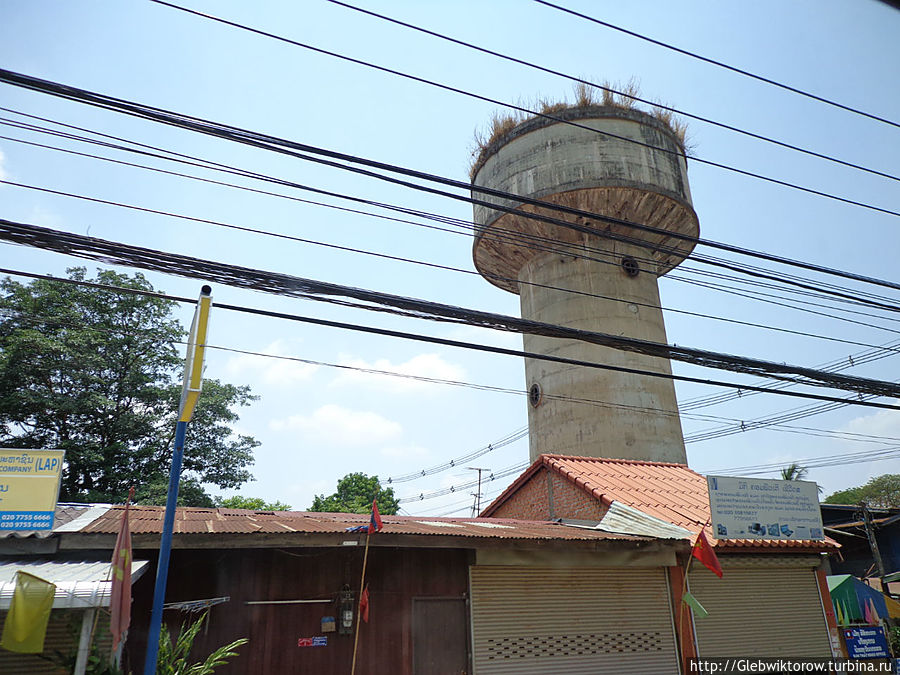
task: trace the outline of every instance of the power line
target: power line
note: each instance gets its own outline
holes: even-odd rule
[[[157,172],[259,193],[294,200],[305,203],[327,207],[380,218],[448,232],[457,232],[443,228],[438,228],[413,221],[385,216],[310,200],[306,200],[290,196],[195,176],[123,161],[88,153],[83,153],[67,149],[32,142],[5,136],[0,136],[0,138],[38,147],[125,165]],[[213,170],[223,171],[261,180],[268,180],[276,183],[325,194],[343,199],[364,203],[382,208],[413,214],[426,219],[431,219],[445,223],[456,224],[468,230],[476,230],[475,226],[470,222],[426,212],[412,210],[404,207],[361,199],[349,195],[316,189],[306,185],[294,184],[278,179],[231,168],[221,168],[225,165],[208,166],[197,162],[189,162],[168,157],[143,152],[139,154],[146,154],[170,161],[176,161]],[[581,251],[586,250],[602,255],[611,256],[608,252],[588,246],[570,250],[569,245],[564,242],[555,242],[538,237],[528,236],[499,228],[492,228],[489,232],[483,233],[481,237],[489,237],[493,240],[512,242],[520,242],[523,246],[538,250],[553,252],[611,265],[618,266],[619,262],[607,261],[598,258],[584,255]],[[726,275],[717,275],[711,272],[700,272],[686,264],[681,266],[682,271],[728,279],[733,279]],[[23,125],[15,124],[15,126],[42,133],[56,133],[43,128],[32,125]],[[93,139],[65,134],[64,137],[83,142],[96,143]],[[890,302],[889,298],[859,291],[854,291],[858,294]],[[104,143],[100,144],[124,151],[133,152],[135,149]],[[858,299],[851,300],[842,293],[843,301],[860,304]],[[822,297],[820,293],[793,291],[792,292]],[[673,274],[669,274],[668,278],[684,281],[688,280]],[[773,287],[770,285],[742,280],[743,283]],[[551,241],[555,246],[542,245],[537,242]],[[801,279],[799,277],[781,274],[783,278]],[[655,266],[655,261],[647,259],[639,259],[650,264]],[[509,281],[498,276],[488,275],[492,278]],[[0,118],[0,124],[11,124],[6,121]],[[826,284],[832,288],[840,289],[842,287]],[[747,266],[748,269],[760,270],[762,268],[754,268]],[[695,255],[695,259],[703,259],[703,257]],[[20,188],[29,186],[19,184]],[[67,193],[63,193],[69,196],[77,196]],[[187,157],[176,152],[178,156]],[[99,133],[90,130],[89,133]],[[141,144],[144,147],[154,147]],[[32,186],[33,189],[43,189]],[[686,310],[672,310],[684,312]],[[63,124],[58,122],[52,122],[56,124]]]
[[[358,371],[367,373],[418,380],[424,382],[466,387],[497,392],[527,395],[527,391],[399,373],[323,362],[283,355],[276,355],[210,345],[210,349],[331,367]],[[406,482],[438,473],[463,465],[470,460],[484,455],[523,438],[528,435],[528,427],[512,432],[502,439],[470,453],[447,461],[439,465],[406,474],[396,478],[387,478],[387,483]],[[787,425],[782,423],[771,422],[766,426],[775,426],[777,431],[860,442],[884,444],[900,441],[900,438]],[[548,398],[595,405],[608,408],[640,409],[667,415],[679,416],[677,412],[585,399],[556,395]],[[435,493],[420,493],[420,497],[408,497],[411,501],[429,499],[466,489],[470,484],[455,485]],[[899,448],[893,447],[886,450],[865,451],[852,456],[876,457],[886,453],[896,453]],[[686,414],[685,418],[710,419],[714,416]],[[762,424],[755,424],[746,430],[764,428]],[[807,412],[803,416],[815,414],[821,411]],[[802,415],[794,415],[794,420]]]
[[[900,330],[886,327],[867,321],[861,321],[844,317],[836,316],[833,312],[839,312],[876,318],[885,321],[896,322],[900,320],[893,317],[879,315],[821,303],[792,299],[788,303],[780,300],[789,300],[782,296],[749,289],[740,289],[724,284],[720,284],[668,275],[673,279],[686,283],[749,299],[787,308],[793,310],[869,328],[900,335]],[[807,307],[817,307],[829,310],[829,312],[822,312],[810,309]]]
[[[461,223],[466,226],[465,221],[450,217],[322,189],[277,178],[186,155],[125,139],[118,140],[176,155],[171,157],[141,151],[70,134],[63,134],[34,125],[11,124],[6,121],[0,121],[1,125],[12,126],[30,131],[61,136],[67,139],[96,144],[127,152],[133,152],[152,157],[267,182],[368,205],[450,224]],[[246,186],[125,161],[99,155],[34,142],[7,136],[0,136],[0,139],[126,166],[143,169],[159,173],[242,190],[332,209],[458,234],[457,230],[435,227],[427,224],[297,197]],[[44,120],[59,125],[80,129],[90,133],[113,138],[118,138],[95,131],[0,107],[13,113]],[[475,227],[468,222],[470,228]]]
[[[606,27],[676,52],[762,82],[846,111],[896,127],[900,127],[900,123],[840,103],[753,73],[701,55],[649,37],[613,24],[564,7],[545,0],[533,0],[537,3]]]
[[[670,410],[555,394],[544,393],[545,399],[592,405],[604,408],[622,409],[660,415],[707,421],[721,421],[738,424],[740,432],[773,427],[778,431],[861,442],[885,443],[900,442],[900,437],[894,437],[806,427],[784,424],[791,421],[833,410],[854,403],[853,399],[846,399],[839,403],[830,403],[798,408],[778,414],[777,418],[772,417],[747,420],[702,414],[682,413],[678,410]],[[429,383],[464,387],[478,390],[527,396],[529,391],[491,385],[451,380],[312,360],[304,358],[209,345],[210,349],[260,357],[292,361],[311,365],[342,369],[382,376],[396,377]],[[526,426],[511,433],[502,439],[470,453],[447,461],[439,465],[387,479],[388,483],[404,482],[435,474],[455,467],[519,440],[529,434]],[[695,439],[685,438],[685,443],[695,442]]]
[[[327,363],[283,355],[276,355],[211,345],[210,349],[218,350],[269,358],[274,358],[395,377],[407,378],[426,382],[464,386],[477,389],[509,393],[523,394],[527,392],[499,387],[439,379],[389,371],[383,371],[339,364]],[[779,424],[776,430],[815,436],[836,437],[857,442],[877,442],[896,441],[900,439],[847,432],[835,432],[805,427],[795,427]],[[30,273],[8,271],[18,275],[98,288],[114,292],[118,291],[164,298],[171,300],[193,304],[193,299],[168,297],[164,294],[70,279],[61,279]],[[411,480],[420,476],[436,473],[464,462],[515,441],[527,434],[527,428],[514,432],[497,443],[496,447],[489,446],[442,465],[410,474],[405,477]],[[562,396],[551,396],[555,399],[562,399],[614,408],[635,408],[637,407],[585,399],[578,399]],[[16,313],[19,317],[31,321],[52,318]],[[441,494],[422,493],[418,499],[430,499]],[[677,412],[649,409],[645,409],[663,414],[672,414],[678,416]],[[450,493],[466,486],[451,486]],[[690,417],[712,418],[712,416],[686,415]],[[55,323],[73,325],[69,322],[55,320]],[[876,453],[881,453],[886,451],[868,451]],[[175,341],[181,344],[187,344],[182,341]]]
[[[822,468],[841,465],[892,459],[900,456],[900,445],[890,448],[864,451],[856,453],[846,453],[821,457],[793,460],[805,468]],[[719,469],[701,473],[756,475],[770,473],[785,466],[785,462],[764,464],[726,469]]]
[[[463,387],[481,391],[527,396],[529,391],[500,386],[452,380],[322,361],[280,354],[275,354],[215,345],[206,345],[212,350],[256,357],[274,359],[375,375],[407,379],[427,383]],[[784,424],[788,420],[794,420],[835,409],[842,404],[826,404],[805,408],[798,408],[781,414],[783,419],[767,421],[764,425],[751,420],[744,431],[773,427],[778,431],[861,442],[883,443],[900,442],[900,438],[798,426]],[[704,414],[682,413],[678,410],[670,410],[555,394],[544,393],[545,399],[590,405],[610,409],[620,409],[686,419],[735,423],[745,425],[746,421],[734,418]],[[455,467],[526,437],[529,429],[524,427],[489,445],[436,466],[387,479],[388,483],[404,482],[435,474]],[[87,322],[76,323],[45,315],[20,313],[7,310],[0,310],[3,314],[31,322],[92,329]],[[77,285],[86,285],[114,292],[118,291],[119,287],[62,279]],[[24,272],[15,272],[16,275],[33,277],[56,281],[61,279]],[[173,344],[188,344],[182,340],[174,340]],[[181,302],[194,302],[190,300],[177,300]],[[844,403],[852,403],[852,399],[847,399]],[[170,296],[158,295],[173,300]],[[685,443],[694,442],[686,438]]]
[[[485,384],[459,381],[318,361],[297,357],[209,345],[209,349],[259,357],[283,360],[383,376],[403,378],[428,383],[463,387],[483,391],[528,396],[527,390],[516,389]],[[783,423],[835,409],[842,405],[852,403],[852,399],[846,399],[842,403],[824,404],[810,408],[800,408],[782,414],[783,419],[759,423],[751,421],[746,430],[776,427],[778,431],[861,442],[885,443],[900,442],[900,437],[892,437],[790,425]],[[453,468],[524,438],[528,435],[528,427],[513,431],[505,437],[477,450],[435,466],[387,479],[388,483],[406,482],[441,472]],[[742,420],[720,416],[681,413],[677,410],[669,410],[554,394],[544,393],[545,399],[592,405],[604,408],[623,409],[661,415],[708,421],[713,420],[744,424]]]
[[[573,339],[632,352],[700,365],[817,386],[824,386],[884,396],[900,397],[900,387],[894,383],[842,375],[744,357],[577,329],[401,296],[211,261],[64,232],[0,219],[0,239],[25,245],[114,264],[125,264],[191,278],[201,278],[235,287],[246,288],[292,297],[299,297],[354,308],[385,312],[408,317],[478,326],[491,329]],[[606,365],[607,370],[689,381],[705,381],[694,378]],[[547,355],[539,355],[541,359],[563,362]],[[859,405],[887,405],[860,401]]]
[[[726,425],[718,428],[684,436],[684,442],[687,444],[710,440],[745,432],[769,427],[779,423],[790,421],[839,409],[846,404],[832,403],[824,403],[799,408],[753,419],[740,421],[738,425]]]
[[[407,482],[455,468],[465,463],[520,440],[528,436],[528,427],[527,426],[511,433],[503,438],[475,451],[459,457],[454,458],[438,465],[399,476],[386,478],[386,483],[391,484]]]
[[[327,50],[242,24],[160,0],[150,1],[263,36],[277,40],[318,53],[400,77],[479,100],[519,111],[533,116],[583,128],[593,133],[599,133],[608,137],[643,146],[667,153],[681,155],[680,152],[603,131],[568,120],[561,116],[545,113],[437,82]],[[900,216],[900,212],[895,212],[879,207],[745,170],[714,161],[692,156],[693,161],[764,181],[860,207]]]
[[[471,499],[469,498],[461,501],[457,501],[442,505],[440,508],[445,509],[449,507],[455,507],[462,504],[466,505],[459,508],[455,508],[450,511],[443,511],[440,513],[434,515],[426,516],[435,518],[440,517],[445,517],[471,508]],[[484,498],[492,498],[500,494],[506,489],[507,485],[502,485],[490,491],[484,491]]]
[[[368,215],[382,219],[406,223],[435,230],[457,233],[456,231],[407,220],[339,206],[281,194],[190,175],[123,161],[91,154],[34,143],[4,136],[0,137],[17,142],[68,153],[136,167],[171,175],[227,186],[259,193],[326,207],[359,214]],[[472,231],[475,227],[469,222],[436,214],[420,211],[337,193],[281,180],[259,174],[239,170],[216,163],[212,166],[195,162],[190,162],[157,155],[151,155],[162,159],[176,161],[253,178],[261,180],[265,180],[343,199],[409,214],[439,222],[454,224]],[[789,307],[817,315],[884,330],[890,330],[876,325],[874,327],[870,322],[864,323],[836,316],[832,313],[826,314],[791,306],[784,303],[766,299],[758,294],[754,296],[746,295],[729,290],[725,286],[690,280],[675,274],[669,274],[667,278],[712,288],[719,291],[731,293],[758,301]],[[618,262],[607,261],[586,255],[575,250],[571,251],[564,246],[564,242],[560,242],[556,246],[540,245],[536,243],[523,243],[522,245],[533,249],[556,252],[607,264],[614,264],[618,266]],[[544,240],[538,237],[512,236],[508,236],[509,231],[498,228],[491,228],[490,237],[499,241],[524,241],[536,242]],[[16,111],[11,111],[17,114],[33,117],[71,128],[84,129],[39,117]],[[33,125],[23,125],[29,130],[44,133],[55,133]],[[133,151],[135,149],[103,143],[102,145],[126,151]],[[92,139],[76,136],[64,135],[84,142],[97,142]],[[94,131],[84,130],[91,133],[119,140],[124,140]],[[607,254],[599,249],[594,249],[590,247],[582,247],[586,250],[591,251],[596,250],[602,255]],[[157,149],[163,152],[172,152],[143,144],[137,144],[142,146]],[[717,317],[711,317],[725,321],[736,322],[736,320]],[[691,269],[688,265],[682,265],[681,269],[686,272]],[[863,312],[851,312],[868,316],[877,316],[872,314]],[[708,272],[692,271],[697,274],[713,275]],[[191,157],[180,153],[172,153],[182,157]],[[669,310],[684,313],[690,313],[685,310]],[[759,282],[742,281],[742,283],[750,283],[759,284]],[[888,320],[895,320],[888,317],[878,317]],[[850,312],[851,310],[840,309],[839,311]],[[724,275],[717,275],[723,278],[731,278]],[[208,163],[208,160],[200,160],[200,162]],[[136,143],[133,140],[124,142]],[[831,306],[827,306],[831,309],[838,309]],[[566,248],[565,252],[559,248]],[[882,297],[866,294],[878,298]],[[489,236],[486,232],[483,236]]]
[[[423,501],[450,494],[476,486],[478,483],[478,479],[445,488],[427,492],[421,492],[417,495],[413,495],[399,498],[397,502],[405,504],[416,501]],[[490,474],[486,477],[482,479],[482,482],[490,482],[519,472],[528,467],[531,462],[521,462]]]
[[[257,178],[263,180],[269,180],[278,184],[287,185],[301,189],[308,190],[321,194],[325,194],[343,199],[348,199],[377,206],[383,208],[395,209],[405,213],[410,213],[427,218],[434,216],[436,214],[426,214],[426,212],[418,212],[414,210],[407,209],[377,202],[373,202],[369,200],[364,200],[359,198],[355,198],[350,196],[323,190],[309,186],[293,183],[279,179],[275,179],[258,174],[237,170],[236,172],[240,175],[245,175],[249,177]],[[721,262],[714,262],[715,259],[708,260],[701,256],[695,254],[694,259],[702,262],[706,262],[709,264],[717,264],[728,267],[730,269],[737,269],[737,271],[745,271],[740,269],[738,263],[731,264],[731,263],[723,265]],[[543,220],[568,227],[574,227],[572,224],[565,221],[537,216],[533,214],[524,214],[526,217],[535,218],[539,220]],[[810,286],[807,284],[797,284],[793,282],[787,281],[782,278],[775,277],[770,275],[763,275],[755,274],[755,276],[765,276],[768,278],[775,279],[786,283],[790,283],[806,288],[818,288]],[[857,303],[861,301],[855,296],[850,296],[844,293],[838,293],[837,295],[847,300],[852,300]],[[869,304],[874,304],[879,307],[887,309],[895,310],[898,308],[894,305],[885,305],[882,303],[866,303]],[[439,217],[438,218],[442,219],[442,222],[451,222],[456,219],[450,219],[446,217]],[[134,149],[118,146],[118,149],[132,151]],[[841,276],[845,276],[848,274],[837,271],[834,271]],[[671,278],[676,278],[680,280],[685,280],[674,275],[670,275]],[[292,197],[281,195],[286,198],[291,199],[297,199]],[[891,282],[879,282],[883,285],[889,284]],[[450,195],[456,198],[462,198],[458,195]],[[465,226],[472,228],[471,224],[465,224]],[[154,147],[152,146],[147,146],[143,144],[139,144],[145,147]],[[521,239],[522,234],[518,234],[517,237]],[[90,139],[77,139],[80,140],[88,140],[90,143]],[[119,160],[107,160],[110,161],[116,162]],[[64,150],[64,152],[74,152],[72,151]],[[207,179],[197,178],[200,180],[209,180]],[[158,169],[150,169],[152,170],[163,171]],[[204,165],[200,165],[205,168],[209,168]],[[163,151],[167,153],[172,151]],[[275,193],[266,193],[270,195]],[[245,189],[253,189],[251,188],[242,188]],[[650,261],[650,262],[655,264],[654,261]],[[64,125],[68,127],[72,125]],[[227,171],[231,169],[223,169]],[[471,200],[467,199],[467,201],[475,201]],[[877,298],[881,296],[873,296]],[[92,133],[99,133],[97,132],[89,132]],[[77,154],[84,154],[82,153],[74,153]],[[162,158],[165,159],[172,159],[170,158]],[[448,193],[440,193],[443,194],[450,194]],[[479,202],[483,204],[486,202]],[[640,244],[643,242],[636,242]],[[141,154],[147,154],[146,152]],[[207,160],[201,160],[205,162]],[[222,166],[221,164],[216,166]],[[176,175],[182,175],[181,173]],[[210,182],[216,182],[215,180]],[[298,201],[304,201],[303,199]],[[491,229],[497,229],[496,227]],[[572,255],[576,255],[573,252]],[[595,260],[597,259],[591,258],[591,259]]]
[[[220,221],[93,197],[59,190],[0,179],[1,184],[63,196],[96,203],[174,218],[312,245],[384,259],[470,275],[481,276],[479,272],[452,266],[346,246]],[[730,318],[716,316],[688,310],[670,308],[659,305],[583,291],[534,282],[515,280],[492,274],[491,278],[503,281],[515,281],[521,285],[531,286],[633,305],[683,314],[696,317],[822,340],[873,348],[878,346],[867,343],[852,340]],[[378,215],[365,212],[360,212],[365,215]]]
[[[861,171],[900,182],[900,177],[801,147],[689,112],[626,92],[620,91],[607,85],[597,83],[522,59],[505,54],[391,17],[338,0],[326,0],[333,4],[455,44],[542,72],[556,76],[628,99],[714,126],[801,153]]]
[[[24,124],[0,118],[0,124],[30,131],[52,135],[115,149],[182,163],[273,183],[387,209],[449,224],[454,224],[471,231],[478,230],[474,224],[460,219],[361,198],[325,190],[227,166],[207,160],[188,161],[146,152],[85,137],[53,131],[36,125]],[[0,138],[24,144],[162,173],[308,203],[415,225],[448,232],[458,232],[416,222],[383,216],[257,189],[171,171],[96,155],[0,135]],[[618,266],[618,263],[585,256],[579,252],[585,250],[612,257],[611,253],[588,246],[580,246],[533,235],[492,227],[491,232],[481,235],[499,241],[516,243],[538,250],[558,253]],[[68,127],[78,129],[109,138],[114,138],[146,148],[152,148],[183,158],[198,159],[191,156],[117,137],[5,108],[1,109]],[[638,258],[639,262],[656,265],[655,259]],[[498,276],[490,276],[500,280],[506,280]],[[695,259],[702,260],[702,256],[696,255]]]
[[[843,370],[887,357],[895,353],[896,348],[900,346],[900,342],[892,342],[883,348],[879,347],[869,351],[828,362],[815,367],[824,370]],[[704,395],[683,401],[679,406],[679,410],[685,411],[725,402],[740,398],[744,395],[739,390],[710,395]],[[778,388],[791,385],[785,383],[772,383],[766,387]],[[755,395],[755,392],[747,392],[747,396]]]
[[[896,459],[900,456],[900,445],[891,448],[833,455],[825,457],[795,460],[799,464],[805,468],[822,468]],[[705,470],[697,471],[702,475],[730,475],[749,476],[770,474],[781,469],[785,466],[785,461],[771,464],[725,469]],[[432,493],[420,493],[420,497],[412,494],[405,503],[410,504],[444,495]],[[470,506],[461,506],[450,511],[441,513],[434,517],[443,517],[470,508]],[[504,485],[492,491],[485,497],[493,497],[499,494],[509,486]],[[442,508],[453,507],[463,504],[470,504],[470,499],[449,504]],[[451,493],[466,489],[466,485],[453,486]],[[520,464],[509,468],[511,473],[516,473],[511,469],[516,469]],[[448,494],[448,487],[440,492]],[[527,463],[521,468],[525,468],[531,465]],[[504,472],[507,476],[510,472]]]
[[[895,306],[894,299],[857,290],[845,289],[839,286],[806,280],[802,283],[795,283],[791,279],[803,278],[792,275],[774,275],[770,274],[753,276],[776,281],[777,283],[755,279],[746,279],[736,276],[709,270],[699,270],[686,265],[680,270],[694,275],[712,279],[737,282],[748,287],[766,289],[792,294],[798,296],[838,302],[845,304],[891,310],[890,308]],[[750,266],[741,265],[739,271],[751,275]],[[685,279],[675,274],[666,274],[667,278]],[[838,288],[841,292],[834,292],[829,288]]]
[[[331,196],[343,199],[409,214],[428,219],[451,224],[455,223],[467,229],[475,229],[472,224],[461,220],[439,215],[359,198],[344,194],[327,191],[274,178],[256,173],[248,172],[205,160],[198,160],[203,163],[176,159],[145,152],[137,151],[141,154],[146,154],[170,161],[176,161],[213,170],[222,171],[261,180],[265,180],[276,183]],[[17,142],[76,155],[83,156],[145,169],[162,173],[236,188],[284,198],[306,203],[313,204],[355,213],[359,213],[383,219],[406,223],[437,230],[451,232],[455,231],[436,227],[416,222],[348,208],[310,200],[306,200],[291,196],[223,182],[161,169],[100,156],[31,142],[9,137],[0,137]],[[66,127],[78,129],[90,133],[131,143],[135,143],[143,147],[152,148],[181,157],[191,157],[182,154],[131,141],[70,125],[25,113],[4,108],[0,108],[21,115],[46,121]],[[84,142],[95,143],[125,151],[136,152],[133,148],[98,142],[93,139],[67,134],[61,134],[33,125],[21,125],[15,122],[15,126],[36,132],[58,135]],[[565,243],[560,242],[555,247],[541,246],[534,244],[523,244],[529,247],[543,250],[552,251],[605,263],[606,264],[619,264],[609,261],[604,261],[600,259],[586,256],[575,251],[568,251],[564,253],[558,249]],[[492,227],[490,237],[501,241],[505,240],[514,241],[518,239],[532,241],[539,241],[543,238],[520,235],[511,237],[501,234],[508,231]],[[669,278],[690,283],[697,283],[676,275],[670,273]],[[607,253],[591,247],[583,247],[587,250],[597,250],[602,255]],[[689,266],[683,265],[681,270],[688,271]],[[711,286],[721,290],[725,290],[720,286]],[[0,124],[9,124],[9,122],[0,122]],[[878,298],[882,297],[865,294]],[[759,300],[758,296],[752,299]],[[834,317],[843,320],[848,320],[838,317]],[[681,312],[685,310],[672,310]],[[648,262],[655,264],[653,260]],[[866,314],[870,317],[875,315]],[[777,302],[773,304],[784,304]],[[712,274],[706,271],[707,275]]]
[[[72,140],[101,145],[108,148],[154,157],[269,182],[413,215],[443,223],[456,224],[469,230],[478,229],[471,222],[436,214],[365,199],[280,179],[145,144],[7,108],[0,107],[8,112],[96,135],[155,150],[174,156],[167,156],[151,153],[120,145],[98,141],[84,136],[58,132],[38,125],[20,123],[0,117],[0,124],[11,126],[33,132],[59,136]],[[11,141],[157,172],[293,200],[412,224],[424,227],[431,227],[421,223],[374,214],[257,189],[123,161],[97,155],[1,136]],[[491,232],[481,234],[502,241],[522,241],[552,243],[554,247],[528,245],[539,250],[555,252],[565,251],[567,255],[602,262],[599,258],[589,257],[579,253],[582,249],[609,256],[608,252],[593,247],[573,246],[562,242],[494,227]],[[857,294],[890,302],[890,298],[856,290]],[[769,272],[763,268],[743,264],[739,265],[747,270]],[[685,271],[690,270],[698,274],[702,273],[683,263],[679,269]],[[694,254],[694,260],[722,260]],[[781,273],[781,277],[804,281],[802,277]],[[843,291],[847,289],[830,284],[823,285]],[[639,262],[656,263],[653,259],[641,258]],[[449,232],[445,228],[431,228]],[[703,272],[707,275],[715,275],[711,272]],[[723,278],[732,278],[725,275],[719,275]],[[670,274],[668,278],[679,278]],[[501,239],[497,234],[504,234]]]
[[[845,399],[840,402],[795,409],[781,414],[782,419],[763,422],[750,421],[745,431],[773,427],[782,432],[863,442],[881,443],[900,442],[900,437],[893,437],[789,425],[786,422],[826,412],[853,403],[854,399]],[[208,345],[209,349],[265,358],[269,358],[377,375],[407,379],[428,383],[462,387],[483,391],[527,396],[529,391],[500,386],[452,380],[318,361],[292,356],[264,353],[212,345]],[[678,410],[671,410],[556,394],[543,393],[545,399],[590,405],[610,409],[621,409],[665,416],[708,421],[722,421],[744,425],[745,421],[739,419],[705,414],[682,413]],[[447,470],[517,441],[528,435],[528,427],[517,430],[497,441],[471,453],[455,458],[436,466],[387,479],[388,483],[405,482]]]
[[[656,246],[644,241],[555,218],[532,213],[521,213],[515,208],[424,186],[356,167],[291,151],[281,145],[403,174],[519,202],[538,206],[583,218],[599,220],[639,230],[658,233],[672,238],[841,277],[900,290],[900,284],[790,259],[618,219],[442,177],[311,146],[172,113],[114,98],[14,73],[0,69],[0,81],[8,80],[13,84],[103,107],[269,150],[353,172],[414,189],[511,213],[592,235],[628,242],[638,246],[681,256],[683,252],[676,248]],[[740,268],[738,264],[695,255],[694,261],[742,272],[758,277],[764,277],[811,290],[822,290],[821,288]],[[866,304],[893,311],[900,310],[896,305],[867,301]],[[860,298],[828,290],[829,294],[860,302]]]
[[[796,461],[805,468],[818,468],[898,458],[900,454],[900,446],[851,454],[836,455],[825,458]],[[450,494],[473,487],[477,484],[477,481],[470,481],[440,489],[399,498],[398,502],[406,504],[432,499]],[[747,476],[769,473],[784,466],[783,462],[776,465],[762,465],[769,468],[760,468],[751,470],[743,469],[728,469],[716,470],[714,474],[737,474]],[[530,466],[532,462],[525,462],[512,465],[490,475],[484,481],[491,481],[517,473]]]
[[[820,468],[894,459],[900,457],[900,446],[883,450],[868,451],[827,456],[829,457],[795,460],[805,468]],[[748,476],[769,474],[780,470],[785,466],[785,462],[769,464],[746,468],[719,469],[706,471],[702,470],[697,472],[703,475],[709,474],[716,475],[737,475]],[[432,517],[444,517],[470,508],[471,499],[444,504],[443,508],[460,506]],[[497,496],[507,488],[508,484],[492,490],[484,496],[489,498]],[[418,499],[413,495],[407,504],[414,504]],[[454,492],[465,489],[463,486],[454,486]],[[423,496],[427,499],[432,498],[423,492]]]
[[[295,321],[315,325],[380,335],[485,352],[567,364],[636,374],[701,384],[768,393],[782,396],[843,403],[851,400],[817,394],[774,390],[728,382],[668,374],[655,373],[560,357],[480,344],[354,324],[229,304],[217,303],[217,308],[251,314]],[[182,302],[193,303],[194,299],[104,285],[88,283],[84,285],[110,290],[111,287],[120,292],[142,294]],[[15,274],[41,279],[66,283],[84,283],[57,277],[0,268],[0,273]],[[898,406],[871,401],[857,400],[852,405],[900,410]]]

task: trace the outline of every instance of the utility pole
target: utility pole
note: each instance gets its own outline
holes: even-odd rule
[[[159,644],[169,563],[184,449],[186,430],[201,392],[204,360],[208,337],[208,324],[212,302],[210,285],[203,285],[196,307],[187,345],[182,392],[176,429],[159,555],[145,658],[144,675],[154,675],[157,671]]]
[[[882,592],[889,595],[887,585],[884,579],[886,573],[875,534],[875,528],[872,519],[871,514],[865,501],[859,503],[861,509],[865,528],[872,554],[875,561],[881,583]]]
[[[491,470],[489,468],[469,467],[465,467],[469,470],[478,471],[478,484],[476,493],[474,493],[475,501],[473,505],[473,511],[472,516],[475,517],[481,512],[481,482],[482,472]]]

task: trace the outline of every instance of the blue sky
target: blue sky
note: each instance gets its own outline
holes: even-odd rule
[[[474,137],[498,107],[271,40],[152,3],[40,2],[9,0],[0,7],[0,63],[8,69],[315,145],[464,180]],[[260,439],[253,482],[241,491],[305,508],[350,470],[394,477],[467,454],[526,426],[525,398],[218,351],[208,360],[207,375],[251,386],[262,399],[243,411],[239,429]],[[900,130],[704,64],[532,2],[360,2],[360,6],[592,81],[638,81],[643,95],[687,111],[888,173],[897,173]],[[877,1],[737,2],[564,2],[566,7],[885,117],[900,118],[896,71],[900,58],[900,13]],[[470,238],[101,162],[0,139],[0,171],[7,180],[460,268],[473,271]],[[2,217],[219,261],[515,315],[519,300],[472,274],[443,271],[0,185]],[[689,162],[689,178],[703,237],[888,279],[897,279],[898,218]],[[188,6],[306,43],[505,101],[571,97],[572,83],[395,26],[321,0],[256,3],[190,1]],[[524,390],[524,368],[520,360],[219,311],[214,314],[210,339],[217,346]],[[320,166],[2,85],[0,105],[318,187],[466,219],[472,216],[467,206]],[[898,182],[839,166],[693,121],[688,132],[697,156],[897,211]],[[699,287],[673,277],[697,278],[687,264],[660,281],[662,305],[875,345],[900,340],[900,325],[884,312],[849,323]],[[666,312],[670,343],[817,367],[866,348]],[[687,445],[691,467],[706,472],[892,447],[792,429],[769,428]],[[380,315],[215,285],[213,300],[518,348],[519,337]],[[850,407],[792,422],[796,427],[900,438],[897,413]],[[804,405],[774,396],[753,396],[691,412],[746,421]],[[809,476],[830,492],[900,468],[899,460],[813,469]],[[79,259],[1,244],[3,265],[31,272],[61,274]],[[472,471],[452,470],[394,487],[401,498],[460,484],[475,478]],[[471,489],[403,506],[417,514],[467,513]],[[526,439],[466,463],[499,471],[528,460]],[[148,273],[157,289],[195,297],[203,281]],[[882,379],[897,380],[896,354],[847,372]],[[84,145],[3,127],[0,135],[83,150]],[[747,378],[675,364],[676,373],[750,382]],[[684,417],[686,436],[731,423]],[[718,391],[678,384],[680,402]],[[202,172],[150,160],[146,163],[205,176]],[[508,480],[488,483],[486,495],[496,494]],[[315,195],[283,189],[283,194],[320,201]],[[191,307],[179,312],[187,324]]]

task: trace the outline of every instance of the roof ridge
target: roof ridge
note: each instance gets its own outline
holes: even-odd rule
[[[547,463],[553,460],[563,460],[582,461],[602,463],[610,463],[657,466],[685,468],[695,473],[687,464],[670,462],[663,462],[648,460],[641,460],[618,458],[567,455],[551,453],[544,453],[539,456]]]

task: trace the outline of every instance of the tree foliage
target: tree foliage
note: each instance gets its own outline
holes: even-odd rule
[[[290,511],[292,507],[288,504],[283,503],[277,500],[273,502],[266,502],[263,498],[251,497],[245,497],[240,495],[236,495],[228,498],[216,498],[216,506],[225,508],[253,510],[258,511]]]
[[[196,638],[207,622],[208,610],[190,623],[183,623],[174,642],[165,621],[161,627],[156,674],[161,675],[208,675],[214,672],[216,668],[227,664],[228,660],[238,656],[237,649],[248,642],[248,638],[240,638],[215,650],[204,659],[192,664],[191,654]]]
[[[316,495],[310,511],[321,512],[369,513],[373,499],[377,499],[379,512],[388,515],[396,514],[399,509],[399,501],[394,495],[392,488],[382,489],[377,476],[369,476],[363,473],[349,473],[337,482],[337,492],[329,496]]]
[[[176,506],[187,506],[214,508],[216,504],[215,500],[203,487],[200,481],[191,476],[182,476],[180,480],[179,489]],[[142,483],[136,488],[134,500],[136,504],[165,506],[167,502],[169,478],[168,474],[161,474]]]
[[[900,507],[900,474],[885,474],[871,479],[864,485],[850,488],[837,492],[827,497],[823,502],[831,504],[857,504],[864,501],[868,506],[878,508]]]
[[[129,486],[135,486],[139,502],[154,503],[165,493],[181,386],[180,375],[182,360],[176,345],[186,334],[171,314],[175,303],[165,299],[58,281],[36,280],[25,285],[6,278],[0,282],[0,445],[18,448],[58,448],[66,451],[60,496],[61,501],[124,502]],[[252,449],[259,444],[253,437],[233,435],[230,425],[239,419],[234,409],[255,400],[248,387],[207,380],[187,433],[180,504],[213,505],[201,482],[232,489],[251,479]],[[88,279],[84,267],[67,270],[71,280],[151,291],[153,286],[139,273],[133,276],[101,270],[95,279]]]
[[[808,469],[795,462],[781,469],[781,480],[799,481],[804,479],[808,473]]]

